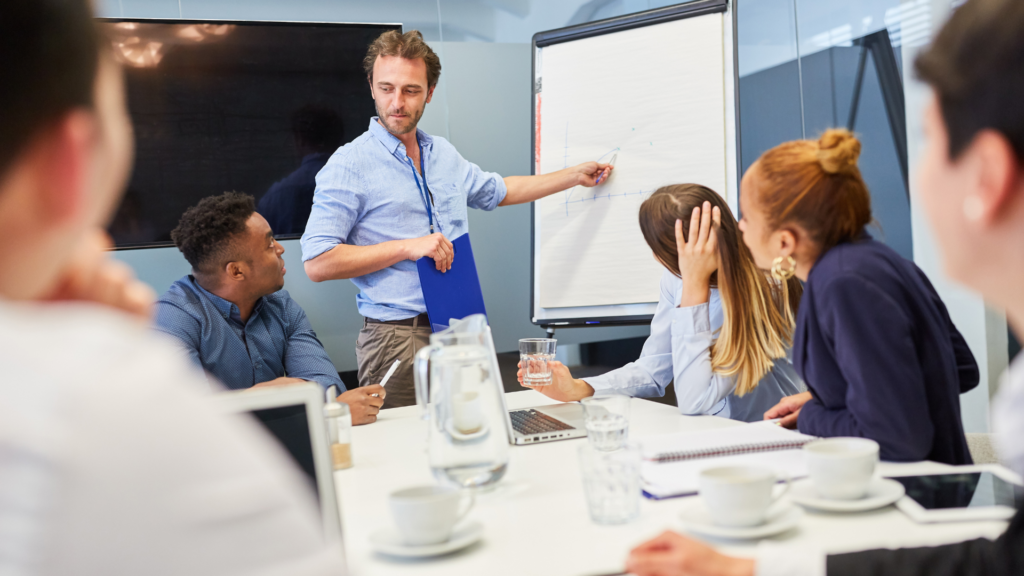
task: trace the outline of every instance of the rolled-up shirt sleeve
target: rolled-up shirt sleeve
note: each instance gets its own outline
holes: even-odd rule
[[[323,254],[338,245],[346,242],[352,229],[362,216],[366,204],[365,199],[366,187],[361,184],[359,171],[355,170],[347,152],[343,149],[334,154],[321,171],[317,174],[313,205],[306,227],[301,239],[302,258],[304,262]]]
[[[459,186],[467,193],[467,203],[469,207],[490,211],[495,209],[504,199],[507,193],[507,188],[503,178],[497,173],[483,171],[479,166],[460,157],[459,174]]]

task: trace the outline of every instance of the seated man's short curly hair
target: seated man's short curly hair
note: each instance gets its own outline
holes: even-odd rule
[[[221,195],[204,198],[197,205],[187,209],[181,218],[178,225],[171,233],[171,238],[195,271],[203,273],[212,273],[231,260],[230,243],[237,236],[245,232],[247,221],[255,211],[254,199],[250,195],[234,192],[227,192]]]

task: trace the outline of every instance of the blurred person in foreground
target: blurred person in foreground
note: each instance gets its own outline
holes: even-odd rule
[[[919,76],[933,87],[934,97],[925,111],[926,146],[918,176],[922,203],[935,230],[946,272],[955,280],[982,293],[993,304],[1004,307],[1019,337],[1024,321],[1024,164],[1024,62],[1024,4],[1018,0],[971,0],[957,10],[933,43],[914,63]],[[1003,576],[1024,574],[1024,513],[1018,512],[1002,535],[994,541],[982,538],[943,546],[869,551],[832,555],[794,547],[762,545],[755,559],[735,559],[670,531],[634,549],[627,560],[627,570],[640,576],[731,575],[843,576],[858,574],[914,576],[990,575]],[[1019,355],[1004,376],[993,410],[997,448],[1002,460],[1016,472],[1024,474],[1024,359]]]
[[[169,341],[147,329],[154,294],[104,255],[108,244],[101,232],[114,211],[130,170],[133,142],[125,105],[121,72],[96,29],[87,0],[4,0],[0,5],[0,222],[9,244],[0,254],[0,362],[4,369],[0,395],[0,574],[165,574],[344,574],[340,543],[324,542],[315,500],[286,454],[250,420],[221,416],[207,399],[204,376],[182,360]]]

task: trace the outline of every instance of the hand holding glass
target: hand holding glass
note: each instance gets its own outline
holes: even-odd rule
[[[519,340],[521,366],[524,371],[523,383],[528,386],[546,386],[552,384],[552,373],[548,363],[554,359],[556,350],[556,340],[547,338],[528,338]]]

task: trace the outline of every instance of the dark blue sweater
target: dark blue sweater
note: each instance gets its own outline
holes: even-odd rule
[[[797,425],[801,432],[822,437],[855,436],[873,439],[881,445],[881,459],[891,461],[931,460],[951,464],[972,463],[962,427],[959,396],[979,383],[979,370],[970,349],[951,321],[947,309],[922,271],[890,248],[865,236],[862,240],[841,244],[823,253],[810,272],[798,314],[794,346],[794,365],[814,397],[801,410]]]

